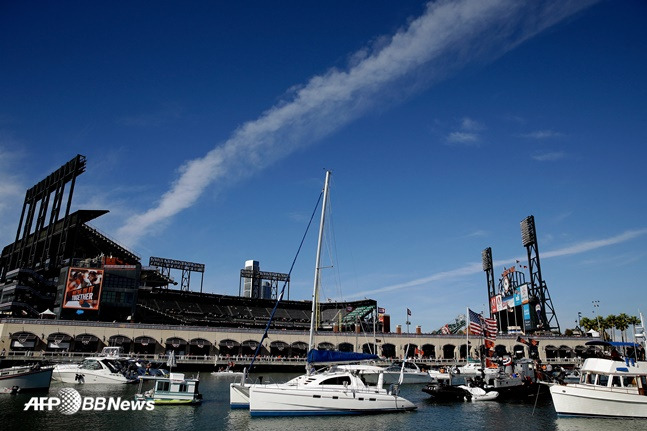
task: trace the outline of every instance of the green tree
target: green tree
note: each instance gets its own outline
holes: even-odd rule
[[[618,315],[617,314],[615,321],[615,328],[621,332],[621,339],[623,342],[626,341],[626,330],[628,329],[629,325],[629,317],[626,313],[622,313]]]
[[[597,322],[594,320],[587,317],[581,317],[580,320],[580,326],[584,328],[587,332],[594,328],[597,327]]]
[[[631,326],[632,324],[634,336],[636,333],[636,327],[637,325],[641,325],[642,323],[640,318],[636,316],[629,316],[628,320],[628,324]]]
[[[604,333],[605,337],[603,339],[607,340],[608,337],[615,342],[615,332],[617,317],[611,313],[610,315],[600,318],[600,324],[604,329]],[[611,337],[607,336],[606,329],[610,329]]]

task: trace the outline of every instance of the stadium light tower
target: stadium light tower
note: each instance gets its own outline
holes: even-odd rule
[[[529,290],[529,295],[536,298],[538,307],[536,309],[538,322],[540,327],[545,330],[555,331],[561,333],[559,325],[548,289],[545,282],[542,278],[534,216],[530,215],[521,221],[521,234],[523,246],[526,247],[527,251],[531,284]]]

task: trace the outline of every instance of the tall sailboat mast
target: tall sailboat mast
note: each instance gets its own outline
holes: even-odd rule
[[[328,203],[329,181],[331,173],[330,171],[326,171],[325,183],[324,186],[322,207],[316,257],[313,292],[312,295],[312,303],[311,320],[309,344],[309,351],[315,348],[314,343],[314,339],[316,315],[316,310],[318,299],[318,292],[320,281],[320,271],[321,253],[325,220],[325,214]]]

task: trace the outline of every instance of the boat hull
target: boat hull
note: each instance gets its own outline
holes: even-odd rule
[[[230,383],[230,408],[235,409],[249,409],[249,389],[251,386],[251,384],[237,383]]]
[[[322,415],[360,415],[411,411],[416,409],[415,405],[409,401],[398,396],[370,391],[363,391],[348,389],[343,391],[336,389],[328,390],[324,388],[308,389],[276,385],[265,385],[250,387],[250,416],[299,416]]]
[[[16,367],[15,369],[4,369],[0,375],[0,388],[7,389],[18,388],[19,392],[30,391],[35,391],[48,390],[52,379],[53,368],[49,368],[34,370],[23,367]]]
[[[162,398],[158,395],[155,397],[150,397],[144,396],[140,394],[135,394],[135,401],[152,401],[156,405],[196,405],[201,404],[202,400],[198,398],[175,398],[171,397],[167,398]]]
[[[54,380],[70,384],[123,384],[134,383],[134,381],[127,378],[121,374],[112,374],[94,373],[84,369],[80,369],[76,367],[70,368],[55,368],[52,377]]]
[[[403,373],[403,379],[402,384],[426,384],[431,383],[432,379],[428,373],[424,373]],[[383,374],[384,384],[387,385],[394,384],[398,384],[400,377],[399,373],[384,372]],[[372,384],[376,384],[379,378],[379,374],[375,373],[362,373],[363,376],[368,383]]]
[[[647,418],[647,396],[620,390],[602,387],[594,388],[581,385],[551,385],[550,391],[555,409],[559,416],[579,416],[629,418]]]

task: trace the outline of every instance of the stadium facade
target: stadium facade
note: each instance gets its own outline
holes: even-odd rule
[[[24,318],[50,317],[62,320],[145,323],[151,324],[258,328],[265,327],[276,301],[277,282],[290,282],[286,274],[262,272],[257,261],[248,261],[240,274],[246,288],[239,297],[207,293],[191,291],[188,281],[191,271],[204,271],[204,265],[168,259],[152,258],[148,266],[142,265],[141,258],[88,224],[108,210],[86,210],[70,211],[76,179],[86,170],[86,158],[79,154],[26,192],[24,203],[14,242],[4,247],[0,256],[0,313],[1,317]],[[355,331],[360,324],[372,331],[377,309],[376,301],[368,299],[363,301],[324,303],[320,305],[320,330],[341,331]],[[272,326],[278,329],[307,329],[310,325],[311,301],[283,300],[275,315]],[[183,268],[181,289],[173,288],[178,284],[171,276],[169,268]],[[379,331],[390,330],[379,323]]]

